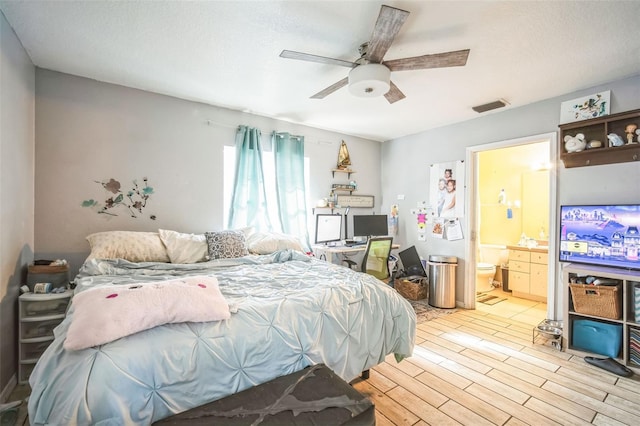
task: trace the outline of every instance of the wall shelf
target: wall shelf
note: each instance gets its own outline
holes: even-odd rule
[[[636,161],[640,160],[640,144],[637,140],[640,136],[634,133],[634,143],[616,147],[610,147],[607,135],[614,132],[627,143],[627,136],[625,132],[626,125],[635,124],[640,128],[640,109],[626,112],[585,120],[560,125],[560,139],[559,143],[560,157],[566,168],[610,164]],[[602,141],[603,146],[599,148],[586,149],[579,152],[567,152],[564,146],[564,139],[566,135],[574,136],[579,133],[584,134],[587,142],[594,140]]]
[[[346,173],[349,180],[351,174],[356,173],[354,170],[350,169],[332,169],[332,177],[335,178],[335,173]]]

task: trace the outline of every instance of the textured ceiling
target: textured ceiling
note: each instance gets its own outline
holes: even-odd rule
[[[477,117],[470,107],[503,98],[512,108],[640,73],[640,1],[386,1],[143,1],[0,1],[0,7],[36,66],[103,81],[382,141]],[[351,61],[358,59],[358,45],[368,40],[382,3],[412,12],[385,56],[386,60],[471,48],[466,67],[394,72],[390,78],[408,97],[391,105],[383,98],[355,98],[344,87],[320,101],[308,97],[347,76],[349,68],[280,58],[280,51],[287,49]]]

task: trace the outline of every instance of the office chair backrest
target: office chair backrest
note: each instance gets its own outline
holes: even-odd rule
[[[392,246],[393,237],[378,237],[374,238],[369,238],[361,266],[361,271],[374,276],[381,280],[387,280],[390,276],[388,261]]]

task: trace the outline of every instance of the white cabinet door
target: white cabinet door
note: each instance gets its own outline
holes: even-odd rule
[[[531,263],[530,282],[530,294],[542,297],[547,297],[547,273],[548,269],[547,265]]]

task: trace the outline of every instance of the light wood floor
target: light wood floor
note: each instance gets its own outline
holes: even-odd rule
[[[557,350],[542,338],[532,344],[533,328],[546,316],[546,305],[509,297],[506,301],[490,306],[479,304],[476,310],[460,310],[450,315],[418,325],[416,346],[412,357],[398,363],[391,357],[373,369],[368,380],[354,382],[354,387],[371,398],[376,406],[377,425],[450,425],[454,424],[477,425],[575,425],[584,424],[607,425],[640,425],[640,378],[623,378],[586,364],[583,359]],[[496,295],[508,295],[497,290]]]
[[[450,425],[454,424],[477,425],[571,425],[584,424],[607,425],[640,425],[640,379],[622,378],[587,364],[580,358],[557,350],[541,340],[532,345],[532,328],[546,317],[546,305],[512,297],[497,290],[492,293],[508,299],[493,306],[478,304],[476,310],[459,310],[449,316],[418,324],[417,343],[412,357],[397,364],[392,357],[372,370],[369,380],[354,382],[354,387],[371,398],[376,404],[377,425]],[[18,424],[27,424],[25,403]]]

